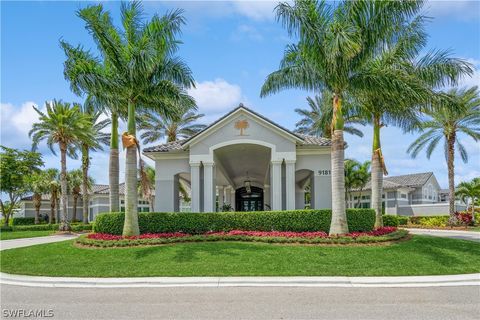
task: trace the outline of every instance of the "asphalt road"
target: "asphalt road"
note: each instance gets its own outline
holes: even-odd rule
[[[51,308],[54,316],[49,319],[383,319],[423,319],[477,319],[480,312],[480,287],[388,288],[316,288],[294,287],[247,287],[213,288],[140,288],[118,289],[96,289],[44,288],[1,285],[1,298],[2,318],[7,320],[7,313],[17,309],[32,310],[42,309],[47,313]]]

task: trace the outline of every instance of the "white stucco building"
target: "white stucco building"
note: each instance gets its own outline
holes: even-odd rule
[[[235,211],[279,210],[302,209],[307,205],[312,208],[331,208],[330,143],[328,139],[296,134],[276,124],[242,105],[236,108],[191,138],[144,149],[144,154],[155,161],[156,178],[155,189],[155,211],[180,211],[180,202],[178,189],[180,181],[191,189],[191,212],[212,212],[228,203]],[[306,204],[305,190],[309,189],[310,199]]]

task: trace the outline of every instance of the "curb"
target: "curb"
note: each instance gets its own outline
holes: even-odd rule
[[[100,278],[56,277],[28,276],[0,273],[0,284],[33,287],[82,288],[137,288],[160,287],[393,287],[431,287],[454,286],[480,286],[480,273],[459,275],[423,276],[374,277],[156,277],[122,278]]]

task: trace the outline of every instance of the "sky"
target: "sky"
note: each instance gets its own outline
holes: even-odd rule
[[[264,98],[259,98],[260,89],[267,75],[277,69],[285,47],[291,40],[287,33],[275,19],[274,11],[275,1],[170,1],[166,2],[144,1],[145,19],[178,8],[183,9],[187,21],[181,36],[182,44],[178,54],[192,69],[197,87],[189,92],[196,100],[200,112],[205,114],[202,122],[208,124],[242,103],[292,131],[300,117],[294,112],[294,108],[307,108],[306,98],[314,93],[297,90],[289,90]],[[38,115],[33,111],[32,104],[43,110],[46,101],[58,99],[69,102],[82,102],[84,98],[73,95],[63,75],[63,64],[65,57],[59,46],[59,40],[63,39],[74,45],[80,44],[96,53],[95,45],[80,19],[76,15],[76,10],[99,2],[69,1],[65,2],[53,1],[1,1],[1,118],[0,145],[22,149],[31,149],[31,142],[27,134],[32,124],[38,120]],[[480,69],[480,1],[429,1],[425,6],[424,14],[432,18],[427,27],[429,38],[427,49],[449,49],[453,56],[464,58]],[[405,152],[417,135],[405,133],[394,127],[382,128],[382,147],[389,174],[394,175],[433,171],[443,189],[447,187],[447,170],[442,147],[435,151],[429,161],[423,152],[414,160]],[[469,151],[469,162],[465,165],[460,158],[456,158],[456,182],[469,180],[480,175],[480,145],[468,137],[458,137]],[[363,138],[346,135],[348,146],[345,157],[365,161],[371,158],[372,126],[361,127],[364,134]],[[97,183],[108,184],[108,147],[105,151],[92,154],[91,174]],[[45,162],[45,167],[59,167],[60,160],[43,144],[39,148]],[[112,12],[115,22],[118,26],[120,1],[103,2],[104,7]],[[480,84],[480,74],[477,70],[473,77],[462,79],[459,86],[471,86]],[[80,160],[67,159],[68,169],[80,168]],[[121,156],[121,181],[124,175],[124,152]]]

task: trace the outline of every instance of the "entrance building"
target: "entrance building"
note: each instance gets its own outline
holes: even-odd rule
[[[302,209],[306,207],[315,208],[331,208],[331,172],[330,157],[331,143],[328,139],[297,134],[278,125],[267,118],[240,104],[239,106],[191,138],[172,142],[144,149],[144,154],[155,161],[156,176],[155,187],[155,211],[170,212],[180,211],[180,184],[184,185],[190,194],[192,212],[210,212],[221,210],[226,205],[237,211],[282,210]]]

